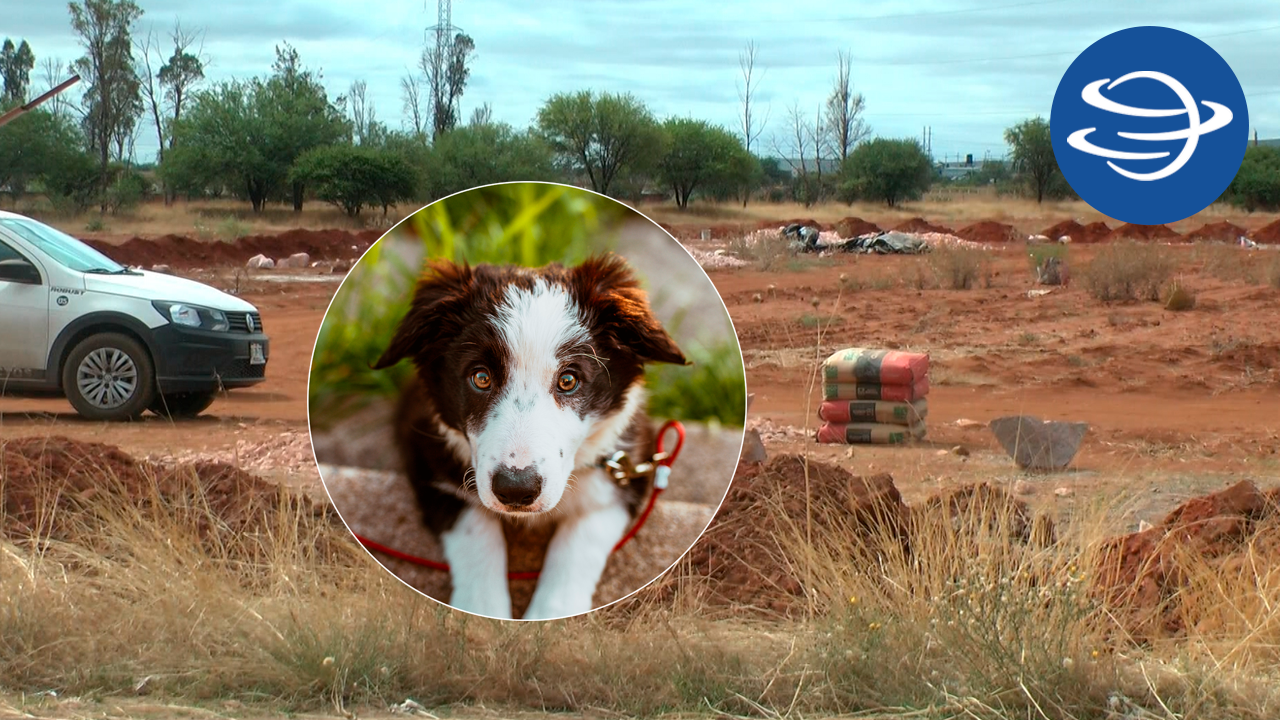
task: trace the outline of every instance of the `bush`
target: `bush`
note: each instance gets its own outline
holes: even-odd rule
[[[306,184],[319,199],[329,202],[344,210],[350,218],[358,216],[364,207],[382,207],[384,211],[390,206],[411,199],[417,194],[418,176],[402,157],[383,149],[363,146],[334,145],[316,148],[305,153],[295,162],[289,174],[289,182]]]
[[[121,169],[106,192],[107,208],[113,214],[117,214],[131,210],[139,205],[145,197],[148,185],[144,177],[132,169]]]
[[[1101,301],[1132,300],[1160,300],[1161,292],[1176,269],[1174,261],[1157,246],[1127,241],[1109,246],[1101,250],[1084,272],[1085,287],[1092,296]]]
[[[929,158],[916,140],[878,138],[859,145],[845,160],[842,166],[839,193],[842,198],[858,197],[866,200],[883,202],[892,207],[904,201],[919,199],[928,190],[933,178],[933,169]]]
[[[929,263],[941,287],[957,290],[968,290],[976,286],[980,277],[990,283],[990,274],[989,261],[984,251],[974,248],[942,246],[932,250],[929,256]]]
[[[1280,148],[1265,146],[1250,146],[1246,151],[1241,165],[1226,194],[1230,197],[1232,203],[1251,212],[1259,209],[1271,211],[1280,209]]]

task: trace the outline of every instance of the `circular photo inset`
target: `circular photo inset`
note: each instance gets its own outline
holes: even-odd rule
[[[619,600],[649,584],[678,560],[705,530],[727,492],[742,447],[747,389],[741,351],[724,303],[702,268],[671,236],[641,214],[606,196],[563,184],[524,182],[483,186],[444,198],[406,218],[376,242],[347,275],[325,315],[314,348],[309,381],[309,430],[323,481],[336,509],[358,540],[388,571],[413,588],[456,609],[492,618],[549,619],[578,615]]]

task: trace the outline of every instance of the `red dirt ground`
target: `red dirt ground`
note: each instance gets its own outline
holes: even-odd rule
[[[148,267],[162,263],[174,268],[186,268],[244,265],[249,258],[261,254],[277,260],[298,252],[306,252],[315,260],[355,260],[381,236],[381,231],[372,230],[355,233],[343,230],[304,230],[298,229],[275,235],[250,235],[231,242],[205,241],[177,235],[167,235],[154,239],[135,237],[120,243],[97,240],[85,240],[88,244],[120,263]]]
[[[1217,241],[1234,242],[1241,236],[1247,234],[1245,229],[1227,221],[1221,221],[1207,224],[1189,233],[1185,236],[1188,241]]]
[[[933,224],[920,217],[915,217],[896,225],[893,229],[898,231],[918,233],[931,232],[953,234],[954,231],[944,226]]]
[[[1112,241],[1126,239],[1145,241],[1166,241],[1182,239],[1181,235],[1165,225],[1140,225],[1127,223],[1112,231],[1108,239]]]
[[[968,226],[956,232],[957,236],[969,241],[984,244],[995,244],[1020,241],[1025,239],[1015,228],[1009,225],[992,221],[982,221]],[[1050,236],[1055,240],[1055,236]]]

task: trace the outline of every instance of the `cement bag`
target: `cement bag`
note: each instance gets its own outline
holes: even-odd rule
[[[836,423],[826,422],[817,431],[817,443],[865,444],[900,444],[923,438],[927,432],[924,424],[910,426],[880,423]]]
[[[912,403],[926,396],[929,391],[929,383],[926,377],[911,385],[901,384],[857,383],[824,383],[824,400],[871,400]]]
[[[819,419],[834,423],[884,423],[906,425],[921,423],[927,416],[928,411],[927,400],[922,398],[913,402],[863,401],[836,400],[822,403],[818,412]]]
[[[868,383],[910,385],[926,379],[929,366],[928,354],[861,348],[849,348],[836,352],[825,361],[823,369],[825,383]]]

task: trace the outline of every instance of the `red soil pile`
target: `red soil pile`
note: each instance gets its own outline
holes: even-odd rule
[[[741,610],[753,610],[767,614],[787,616],[800,608],[804,589],[780,551],[777,538],[792,531],[786,521],[779,521],[779,507],[794,528],[806,526],[805,464],[802,456],[786,454],[773,457],[761,466],[740,465],[727,496],[714,521],[686,558],[691,573],[710,579],[711,602]],[[868,531],[875,526],[903,532],[906,507],[890,475],[882,474],[862,479],[838,467],[811,460],[808,465],[813,527],[826,529],[856,526]]]
[[[953,234],[952,229],[942,226],[932,224],[920,217],[915,217],[897,225],[893,230],[912,233],[923,233],[927,232]]]
[[[999,244],[1018,241],[1024,239],[1016,229],[1009,225],[993,221],[980,221],[957,231],[956,235],[968,241],[984,244]]]
[[[1080,237],[1072,235],[1072,243],[1097,243],[1105,241],[1111,234],[1113,230],[1104,222],[1098,221],[1084,225],[1080,232]]]
[[[102,512],[124,507],[161,512],[167,517],[179,517],[194,525],[201,536],[218,544],[268,529],[281,508],[294,507],[305,512],[320,513],[324,510],[304,498],[286,494],[281,488],[227,464],[202,462],[189,465],[171,466],[136,460],[115,446],[77,441],[61,436],[21,438],[0,443],[0,536],[15,540],[35,536],[90,545],[100,539],[95,531]]]
[[[830,228],[812,219],[799,218],[795,219],[777,221],[771,220],[762,220],[756,224],[756,229],[761,230],[770,229],[770,230],[795,224],[810,227],[816,227],[822,230],[826,230]]]
[[[242,266],[250,258],[260,253],[277,260],[299,252],[309,253],[313,260],[355,260],[381,236],[381,230],[368,230],[355,233],[344,230],[317,230],[295,229],[278,234],[245,236],[232,242],[204,241],[177,235],[167,235],[153,239],[136,237],[117,245],[98,240],[85,240],[89,245],[122,264],[147,267],[162,263],[177,268],[223,266]]]
[[[1107,239],[1112,241],[1126,239],[1142,241],[1164,241],[1177,240],[1183,238],[1180,234],[1165,225],[1140,225],[1127,223],[1111,232]]]
[[[854,238],[862,235],[880,233],[881,229],[875,224],[857,217],[846,217],[834,224],[834,229],[841,238]]]
[[[1184,502],[1155,527],[1110,540],[1102,551],[1094,587],[1104,598],[1126,611],[1125,626],[1139,639],[1180,634],[1197,621],[1196,613],[1201,610],[1190,596],[1195,568],[1211,568],[1225,575],[1234,575],[1236,568],[1265,578],[1270,568],[1280,567],[1280,488],[1263,493],[1252,482],[1242,481],[1226,489]]]
[[[1214,223],[1207,224],[1187,234],[1185,238],[1189,241],[1219,241],[1234,242],[1246,233],[1245,229],[1226,221],[1222,221]]]
[[[1280,220],[1277,220],[1248,234],[1248,238],[1259,244],[1280,244]]]
[[[1082,242],[1086,234],[1086,226],[1082,225],[1073,219],[1069,219],[1055,224],[1041,231],[1040,234],[1045,236],[1055,241],[1064,236],[1070,237],[1073,243]],[[1110,230],[1108,227],[1105,233],[1109,234]]]

